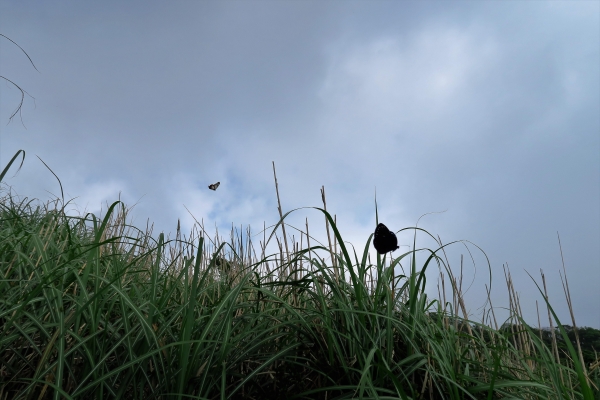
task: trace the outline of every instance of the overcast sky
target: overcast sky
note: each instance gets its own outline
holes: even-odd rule
[[[562,266],[557,231],[560,235],[577,325],[600,327],[600,1],[431,2],[312,1],[155,1],[101,2],[0,0],[0,31],[25,49],[39,70],[38,74],[18,47],[0,37],[0,74],[14,81],[34,97],[25,99],[21,118],[8,119],[19,103],[20,92],[4,81],[0,87],[0,164],[2,168],[19,148],[28,152],[23,170],[4,179],[20,195],[47,200],[61,194],[57,181],[35,156],[42,158],[60,178],[67,197],[81,209],[98,213],[102,205],[120,198],[132,207],[135,224],[143,228],[148,218],[159,231],[174,232],[179,218],[186,232],[194,223],[185,206],[208,227],[251,226],[255,233],[278,219],[271,161],[275,161],[283,212],[299,207],[321,206],[320,187],[325,186],[328,210],[335,214],[344,239],[361,251],[375,226],[375,189],[380,220],[394,231],[414,225],[424,213],[445,211],[422,218],[419,225],[446,242],[465,239],[483,248],[491,263],[493,303],[499,310],[508,305],[503,265],[508,265],[527,321],[537,326],[536,303],[542,300],[526,270],[540,283],[540,268],[546,273],[551,301],[564,323],[571,324],[559,276]],[[468,308],[477,317],[489,278],[485,257],[472,246],[477,268],[473,267],[465,247],[457,243],[449,256],[454,271],[458,271],[464,253]],[[322,241],[323,216],[316,211],[300,210],[288,222],[302,228],[307,217],[312,231]],[[426,290],[437,299],[434,270]],[[417,240],[421,247],[436,247],[421,234]],[[400,234],[400,245],[411,245],[411,236]],[[214,192],[206,187],[219,180],[222,185]],[[542,325],[549,325],[542,305]]]

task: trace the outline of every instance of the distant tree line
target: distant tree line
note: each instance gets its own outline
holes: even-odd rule
[[[577,327],[577,333],[581,347],[585,365],[588,366],[600,360],[600,330],[589,327]],[[540,329],[531,327],[529,328],[550,348],[552,348],[553,335],[551,328],[544,328]],[[567,345],[558,327],[554,327],[554,334],[560,355],[568,354]],[[571,325],[563,325],[569,339],[574,348],[577,349],[576,336],[576,331]],[[500,330],[508,333],[515,332],[520,328],[516,325],[504,324]]]

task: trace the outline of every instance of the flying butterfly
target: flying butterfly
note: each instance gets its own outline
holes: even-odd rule
[[[208,186],[208,188],[214,191],[219,187],[220,183],[221,182],[217,182],[217,183],[212,184]]]
[[[374,235],[373,245],[379,254],[384,254],[388,252],[393,251],[399,248],[396,235],[391,231],[383,224],[379,223],[376,228]]]

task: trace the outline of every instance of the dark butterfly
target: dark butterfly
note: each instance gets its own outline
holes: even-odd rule
[[[219,187],[220,183],[221,182],[217,182],[217,183],[209,185],[208,188],[214,191],[215,190]]]
[[[392,232],[383,224],[379,223],[374,233],[374,237],[373,244],[375,248],[379,254],[384,254],[388,252],[393,251],[399,248],[396,235]]]

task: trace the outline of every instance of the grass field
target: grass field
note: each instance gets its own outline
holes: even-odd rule
[[[330,240],[326,246],[311,246],[310,235],[295,243],[282,233],[284,217],[255,245],[248,236],[233,232],[227,243],[208,235],[200,225],[187,237],[178,231],[172,239],[127,225],[127,209],[119,202],[112,204],[101,220],[90,214],[76,217],[66,215],[58,202],[42,204],[4,192],[0,204],[0,400],[7,399],[382,399],[600,399],[600,360],[597,353],[582,350],[574,326],[563,327],[555,316],[549,321],[555,329],[545,332],[527,326],[520,317],[518,299],[507,275],[513,318],[501,325],[466,320],[466,307],[457,284],[445,288],[438,299],[429,298],[424,291],[424,272],[428,267],[441,265],[452,283],[460,281],[445,268],[444,246],[422,250],[427,261],[417,266],[416,250],[391,253],[372,261],[366,256],[372,242],[365,243],[361,253],[350,252],[330,215],[323,209]],[[268,255],[265,244],[271,234],[280,251]],[[426,231],[414,229],[414,249],[418,249],[417,235],[429,235]],[[407,267],[406,275],[393,274],[399,263]]]

